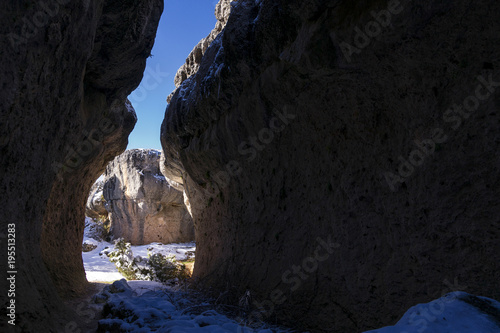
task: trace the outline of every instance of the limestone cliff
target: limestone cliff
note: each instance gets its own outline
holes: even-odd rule
[[[170,101],[161,130],[165,173],[186,188],[196,229],[197,253],[195,276],[212,288],[229,291],[235,301],[248,290],[255,301],[253,318],[278,319],[314,332],[356,332],[392,324],[412,305],[439,297],[443,290],[464,289],[468,292],[498,299],[500,274],[499,258],[500,174],[499,88],[500,3],[496,1],[400,1],[240,0],[234,5],[226,26],[206,51],[197,72],[182,83]]]
[[[217,20],[216,25],[209,35],[201,40],[193,49],[187,58],[185,64],[181,66],[177,72],[174,79],[175,86],[178,88],[185,80],[198,71],[202,58],[207,49],[217,36],[224,28],[227,22],[231,9],[231,2],[238,0],[220,0],[217,4],[215,10],[215,16]],[[173,93],[166,98],[169,103],[173,95]]]
[[[84,225],[85,204],[89,190],[108,162],[125,149],[128,135],[134,127],[136,117],[132,106],[125,99],[140,83],[147,58],[153,45],[157,27],[163,8],[163,0],[105,0],[35,2],[22,0],[2,2],[0,12],[0,101],[0,190],[3,206],[0,215],[0,235],[6,236],[8,224],[15,224],[16,232],[16,326],[9,325],[9,329],[22,332],[47,332],[74,331],[86,318],[65,306],[59,296],[70,297],[84,290],[87,285],[81,256]],[[6,280],[2,274],[1,291],[2,324],[5,324],[6,295]],[[5,249],[0,256],[3,273],[7,262]],[[2,249],[6,242],[2,237]]]
[[[159,168],[160,152],[152,149],[134,149],[125,152],[114,159],[106,168],[103,193],[110,220],[110,234],[115,238],[123,237],[134,245],[148,244],[154,242],[170,243],[179,242],[188,242],[194,240],[194,231],[193,222],[183,202],[183,193],[172,187],[161,173]]]

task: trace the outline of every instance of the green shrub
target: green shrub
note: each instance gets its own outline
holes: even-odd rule
[[[106,253],[111,262],[115,263],[118,270],[127,280],[145,280],[158,281],[164,283],[169,282],[173,280],[182,281],[189,278],[189,272],[185,265],[176,261],[175,256],[165,256],[160,253],[148,254],[148,260],[139,256],[135,257],[131,249],[131,244],[121,238],[116,240],[114,250]]]
[[[164,283],[169,281],[175,279],[182,281],[189,278],[189,272],[184,264],[177,262],[174,256],[166,256],[159,253],[154,254],[149,256],[149,260],[148,264],[152,269],[154,275],[153,279]]]
[[[85,232],[88,237],[96,240],[99,241],[106,239],[109,233],[109,227],[99,219],[91,218],[86,218],[85,221]]]
[[[131,250],[131,244],[126,242],[123,238],[119,238],[115,243],[114,250],[106,254],[111,262],[115,264],[119,272],[128,280],[137,280],[137,269],[134,267],[136,263],[133,254]]]

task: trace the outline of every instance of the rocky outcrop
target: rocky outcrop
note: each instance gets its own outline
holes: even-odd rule
[[[174,83],[177,88],[189,77],[197,72],[204,54],[209,46],[217,36],[224,28],[228,20],[231,9],[231,2],[238,0],[220,0],[217,4],[215,10],[215,16],[217,20],[216,25],[209,35],[200,41],[191,52],[186,60],[186,63],[180,67],[175,76]],[[167,103],[171,100],[173,93],[171,93],[167,99]]]
[[[194,240],[194,231],[193,222],[183,202],[183,193],[172,187],[161,173],[159,168],[160,152],[152,149],[135,149],[129,150],[118,156],[107,166],[106,171],[103,191],[110,220],[110,234],[115,238],[123,237],[134,245],[148,244],[154,242],[168,243],[181,242],[188,242]]]
[[[457,281],[467,292],[499,299],[500,262],[498,245],[500,205],[499,148],[500,63],[498,59],[500,2],[492,0],[471,3],[465,0],[446,2],[276,0],[270,1],[240,0],[235,4],[224,31],[216,37],[203,56],[198,72],[183,82],[167,107],[161,133],[165,159],[164,172],[183,185],[190,202],[196,230],[197,254],[194,276],[215,290],[227,290],[236,299],[250,290],[256,309],[253,318],[278,319],[314,332],[355,332],[393,324],[409,306],[434,299],[444,290],[459,289],[448,281]]]
[[[106,219],[108,215],[105,204],[106,204],[106,200],[104,199],[103,192],[104,180],[98,180],[92,186],[87,200],[85,212],[86,216],[96,219],[102,219],[102,218]]]
[[[125,98],[140,84],[147,58],[153,45],[157,26],[163,7],[163,0],[124,1],[102,0],[45,2],[11,1],[2,3],[0,13],[2,24],[0,28],[0,147],[0,186],[3,208],[0,212],[2,247],[6,249],[6,232],[15,224],[16,247],[14,268],[17,272],[15,283],[15,326],[9,325],[2,318],[2,327],[8,326],[11,331],[40,332],[76,331],[76,327],[89,318],[64,305],[60,297],[70,297],[86,289],[87,285],[81,257],[86,199],[92,185],[105,168],[106,164],[125,149],[128,135],[133,128],[136,120],[134,110]],[[0,285],[3,295],[0,301],[2,309],[7,309],[6,285],[7,280],[2,277]],[[0,256],[4,273],[7,259],[5,249]]]

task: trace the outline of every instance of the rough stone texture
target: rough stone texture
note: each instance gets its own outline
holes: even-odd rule
[[[135,113],[126,98],[140,83],[147,58],[153,45],[157,26],[163,7],[163,0],[126,1],[108,0],[38,2],[20,0],[2,2],[0,10],[0,101],[0,190],[2,201],[0,233],[2,248],[6,249],[7,223],[16,223],[16,325],[5,330],[25,332],[61,332],[69,325],[71,331],[87,318],[77,316],[73,310],[65,306],[60,297],[73,296],[87,287],[81,255],[86,201],[90,188],[110,160],[125,149],[128,135],[133,128],[136,120]],[[4,326],[6,303],[6,250],[0,256],[2,270],[0,307]]]
[[[164,172],[182,183],[189,198],[196,231],[197,257],[194,275],[215,290],[229,289],[235,300],[248,290],[258,303],[275,297],[274,309],[264,315],[316,332],[355,332],[393,324],[412,304],[427,302],[454,288],[499,300],[500,262],[499,254],[500,178],[499,87],[479,88],[479,94],[490,95],[471,115],[446,110],[476,93],[479,75],[500,82],[500,3],[495,0],[473,2],[462,0],[405,2],[377,36],[359,42],[350,63],[342,53],[342,41],[353,45],[358,29],[373,28],[371,12],[387,9],[385,1],[241,0],[234,6],[226,27],[206,51],[198,71],[179,87],[167,108],[161,134],[165,160]],[[413,172],[402,169],[405,179],[391,190],[385,178],[386,172],[398,173],[399,155],[408,161],[410,154],[419,165],[416,141],[446,136]],[[316,267],[311,258],[320,244],[318,237],[341,245]],[[287,299],[281,304],[279,295],[270,296],[278,288]],[[293,273],[293,265],[306,266],[300,273]],[[435,128],[442,129],[442,135],[431,135]],[[320,248],[318,254],[322,260],[326,252]],[[264,130],[270,127],[279,128],[279,132]]]
[[[215,16],[217,20],[216,25],[209,35],[201,40],[193,49],[186,60],[186,63],[180,67],[175,76],[174,83],[177,88],[189,77],[197,72],[198,70],[203,56],[209,46],[217,36],[224,28],[230,15],[231,7],[231,2],[238,0],[220,0],[217,4],[215,10]],[[173,93],[166,98],[169,103],[173,95]]]
[[[96,219],[107,218],[108,212],[105,207],[106,201],[103,196],[103,192],[104,180],[98,180],[91,188],[87,201],[86,206],[85,212],[86,216]]]
[[[194,232],[193,221],[183,202],[183,193],[170,185],[161,173],[159,168],[160,152],[156,150],[146,149],[129,150],[118,156],[107,166],[105,175],[104,188],[104,196],[111,224],[110,233],[114,238],[123,237],[134,245],[148,244],[154,242],[169,243],[194,241]]]

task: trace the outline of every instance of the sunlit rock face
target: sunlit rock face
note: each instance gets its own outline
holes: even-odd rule
[[[315,332],[356,332],[394,324],[410,306],[437,298],[447,291],[459,290],[498,299],[499,263],[499,143],[500,68],[499,55],[500,3],[493,0],[473,3],[463,0],[448,2],[321,1],[241,0],[233,4],[227,24],[205,52],[198,71],[183,82],[173,96],[166,111],[161,136],[165,156],[163,170],[186,190],[195,224],[197,246],[196,277],[214,290],[227,290],[236,302],[248,289],[254,301],[254,317],[281,321]]]
[[[111,224],[110,233],[113,238],[123,238],[135,245],[148,244],[154,242],[170,243],[179,242],[188,242],[194,240],[194,232],[193,221],[184,204],[183,193],[170,185],[161,173],[159,168],[160,152],[152,149],[136,149],[129,150],[118,156],[107,166],[103,188],[103,193]]]
[[[215,16],[217,20],[216,25],[209,35],[201,40],[193,49],[186,59],[186,63],[181,66],[177,72],[174,79],[174,83],[177,88],[189,77],[197,72],[201,63],[202,57],[210,45],[224,28],[230,15],[231,7],[231,3],[238,0],[220,0],[217,4],[215,10]],[[169,103],[173,95],[173,93],[166,98]]]
[[[8,326],[16,332],[48,332],[75,331],[79,319],[60,300],[60,296],[70,297],[84,290],[87,285],[81,256],[86,200],[91,186],[104,170],[107,163],[126,148],[128,135],[136,122],[135,112],[126,98],[140,83],[147,58],[153,45],[158,22],[163,9],[163,0],[122,1],[110,0],[102,1],[55,1],[51,2],[17,1],[2,2],[0,13],[2,24],[0,28],[0,165],[1,170],[0,189],[4,203],[0,214],[2,245],[10,223],[16,226],[16,326]],[[7,251],[2,251],[0,257],[4,273]],[[1,275],[1,291],[7,290],[5,275]],[[9,301],[4,294],[0,302],[3,309]]]

